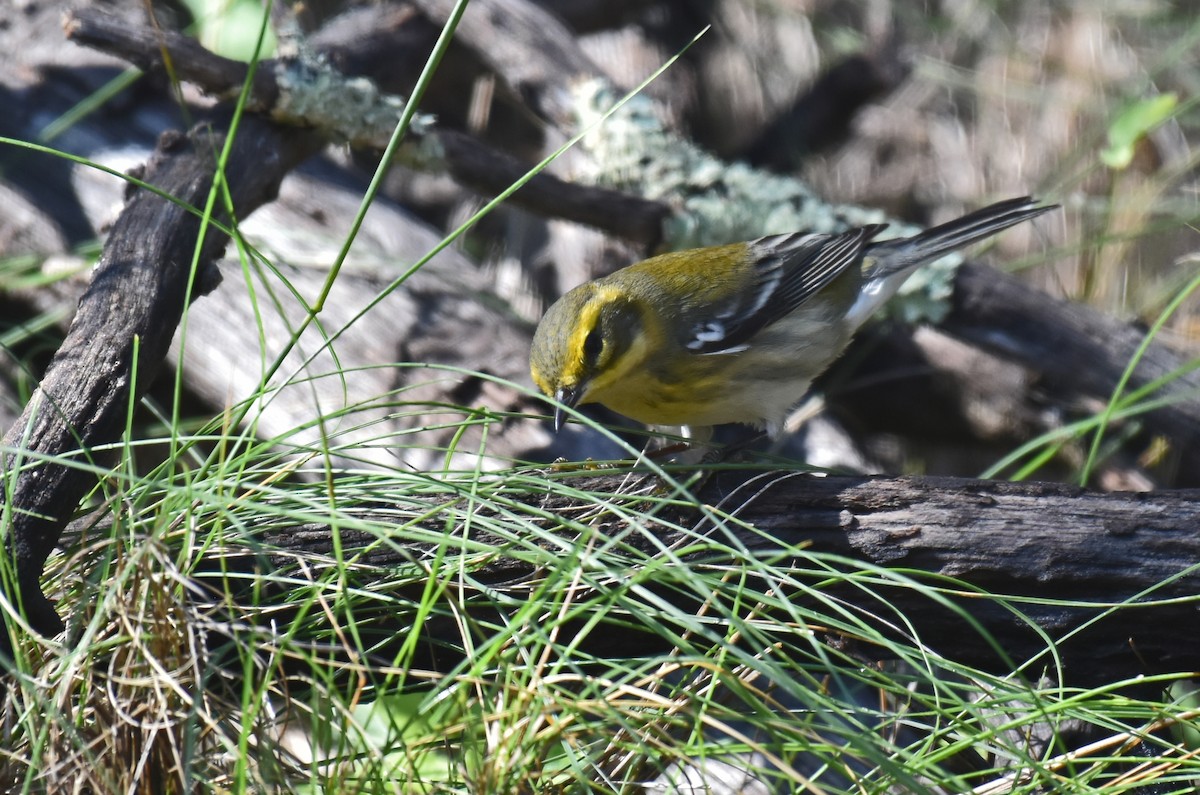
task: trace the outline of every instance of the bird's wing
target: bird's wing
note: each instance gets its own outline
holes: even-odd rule
[[[732,353],[745,349],[756,333],[795,310],[846,270],[861,260],[863,247],[887,225],[869,225],[837,234],[792,234],[764,237],[749,244],[749,255],[754,259],[756,273],[754,283],[715,313],[694,326],[685,347],[696,353]]]

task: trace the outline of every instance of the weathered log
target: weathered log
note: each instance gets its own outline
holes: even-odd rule
[[[228,239],[210,223],[203,225],[194,208],[204,206],[213,188],[218,156],[226,144],[228,116],[198,125],[188,134],[165,132],[142,178],[173,200],[143,188],[135,189],[115,225],[65,339],[20,418],[5,435],[2,465],[9,487],[3,496],[11,510],[7,544],[16,574],[19,603],[33,628],[53,635],[63,626],[39,585],[42,569],[70,516],[96,481],[94,448],[119,441],[129,403],[138,400],[159,371],[187,302],[215,288],[218,278],[212,262],[222,253]],[[236,213],[245,214],[274,197],[282,176],[320,146],[316,136],[282,128],[245,116],[229,149],[226,173],[237,177],[226,181]]]
[[[917,641],[953,660],[1004,674],[1018,668],[1034,679],[1045,673],[1082,686],[1145,674],[1196,669],[1200,664],[1200,633],[1180,630],[1200,620],[1200,534],[1200,492],[1100,493],[1057,484],[1012,483],[944,478],[851,478],[775,472],[714,474],[699,497],[747,525],[715,521],[694,508],[656,509],[657,518],[633,533],[613,515],[595,529],[601,538],[617,537],[646,556],[705,534],[732,548],[774,558],[778,568],[792,572],[808,587],[819,589],[890,633],[887,623],[902,614]],[[336,556],[331,527],[315,525],[273,527],[254,534],[254,546],[228,556],[267,561],[266,570],[321,579],[321,563]],[[394,567],[428,557],[430,545],[392,536],[382,545],[374,532],[338,529],[342,557],[356,560],[355,586],[371,589],[394,588]],[[499,551],[481,566],[472,565],[472,579],[517,604],[538,574],[531,565]],[[849,562],[826,558],[828,566],[852,571],[858,563],[903,571],[904,576],[941,589],[945,605],[899,579],[873,578],[870,586],[830,585],[813,576],[810,555],[837,556]],[[354,607],[355,632],[403,643],[413,629],[395,603],[382,598],[378,612]],[[658,650],[662,637],[623,629],[589,632],[584,649],[599,655],[639,655]],[[460,661],[461,624],[434,617],[419,630],[432,656],[419,662],[445,669]],[[534,497],[540,510],[577,516],[582,504],[562,497]],[[354,513],[361,521],[386,524],[395,520],[378,505]],[[621,487],[622,477],[590,478],[585,485],[602,491]],[[212,579],[241,567],[228,559],[208,567]],[[279,607],[247,602],[239,607],[249,614],[262,607],[277,621]],[[481,523],[472,525],[469,540],[490,543]],[[506,599],[479,599],[479,609],[495,612]],[[1055,642],[1063,670],[1046,654],[1047,638]],[[887,653],[864,645],[858,652],[866,659]],[[237,586],[224,581],[217,590],[237,593]],[[721,563],[710,551],[703,562]],[[807,599],[803,587],[792,598]],[[375,651],[387,658],[387,644]],[[408,597],[418,598],[421,582]],[[297,557],[307,562],[296,571]]]

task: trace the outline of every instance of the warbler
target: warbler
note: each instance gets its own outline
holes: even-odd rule
[[[1024,197],[1002,201],[910,237],[875,241],[887,224],[872,224],[836,234],[781,234],[740,243],[668,253],[634,264],[570,290],[548,309],[534,334],[531,351],[531,374],[539,390],[555,399],[554,428],[563,426],[566,408],[596,402],[648,426],[685,427],[693,441],[706,441],[714,425],[744,422],[777,436],[788,412],[820,374],[845,350],[856,330],[895,293],[915,268],[1055,208]]]

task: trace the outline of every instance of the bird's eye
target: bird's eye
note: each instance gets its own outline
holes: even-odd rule
[[[596,325],[589,333],[584,340],[583,349],[583,353],[585,361],[593,363],[597,362],[603,347],[603,340],[600,327]]]

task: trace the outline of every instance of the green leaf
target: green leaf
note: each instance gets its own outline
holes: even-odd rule
[[[1178,99],[1176,93],[1169,93],[1137,101],[1125,107],[1109,125],[1107,136],[1109,146],[1100,153],[1100,158],[1106,165],[1115,170],[1123,170],[1132,162],[1135,147],[1139,140],[1170,117],[1177,105]]]
[[[195,34],[198,40],[209,49],[226,57],[246,62],[256,57],[260,29],[262,25],[264,10],[263,5],[257,0],[183,0],[195,19]],[[272,31],[268,29],[262,48],[257,57],[264,58],[274,53],[276,44]]]

